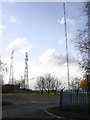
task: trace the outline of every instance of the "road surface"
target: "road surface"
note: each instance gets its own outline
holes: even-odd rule
[[[14,104],[10,105],[4,105],[2,108],[2,118],[53,118],[50,115],[45,112],[45,109],[49,107],[58,106],[59,104],[59,96],[43,96],[27,95],[12,95],[8,96],[4,95],[2,96],[3,100],[7,100],[12,102]]]

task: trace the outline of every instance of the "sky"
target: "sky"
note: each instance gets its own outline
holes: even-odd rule
[[[60,81],[64,84],[65,82],[67,85],[67,73],[66,52],[66,43],[65,38],[64,19],[64,15],[63,2],[4,2],[0,3],[0,51],[0,55],[2,55],[2,59],[8,64],[8,68],[10,68],[11,60],[11,54],[13,47],[14,49],[14,75],[15,79],[19,80],[23,75],[24,77],[25,59],[25,53],[28,52],[28,59],[29,83],[31,89],[35,89],[35,85],[36,79],[32,79],[32,78],[36,78],[41,75],[43,75],[46,73],[50,73],[58,77]],[[80,29],[84,28],[87,19],[86,18],[83,14],[83,7],[84,3],[82,2],[66,2],[66,11],[67,33],[68,43],[69,63],[70,75],[70,79],[76,77],[80,77],[82,76],[82,72],[79,68],[77,63],[78,61],[78,53],[75,49],[73,44],[78,29]],[[5,83],[8,83],[9,77],[9,70],[8,73],[5,77]]]

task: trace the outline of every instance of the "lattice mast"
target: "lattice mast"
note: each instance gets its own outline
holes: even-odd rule
[[[12,84],[13,85],[15,81],[14,80],[14,60],[13,62],[14,56],[14,48],[12,51],[11,60],[10,69],[9,80],[9,84]]]
[[[28,53],[26,51],[25,56],[25,68],[24,75],[24,79],[25,83],[24,81],[25,87],[24,85],[25,89],[29,89],[29,84],[28,71]]]
[[[64,21],[65,29],[65,33],[66,45],[66,52],[67,64],[67,72],[68,84],[68,89],[70,89],[70,85],[69,74],[69,61],[68,48],[68,44],[67,35],[67,31],[66,18],[66,12],[65,3],[63,4],[64,10]]]

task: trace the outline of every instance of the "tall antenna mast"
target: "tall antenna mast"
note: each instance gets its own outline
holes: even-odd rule
[[[25,86],[24,87],[25,89],[29,89],[29,85],[28,72],[28,53],[26,51],[25,56],[25,65],[24,78],[24,82]]]
[[[10,71],[9,80],[9,84],[12,84],[13,86],[14,82],[14,65],[13,61],[14,55],[14,50],[13,48],[11,58]]]
[[[64,8],[64,16],[65,28],[65,33],[66,45],[66,51],[67,63],[67,71],[68,83],[68,89],[70,89],[69,74],[69,65],[68,52],[68,46],[67,35],[67,31],[66,20],[66,16],[65,3],[63,4]]]

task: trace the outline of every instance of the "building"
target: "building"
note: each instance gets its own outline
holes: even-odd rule
[[[6,84],[7,85],[2,85],[2,93],[16,93],[20,92],[20,84],[16,85]]]

